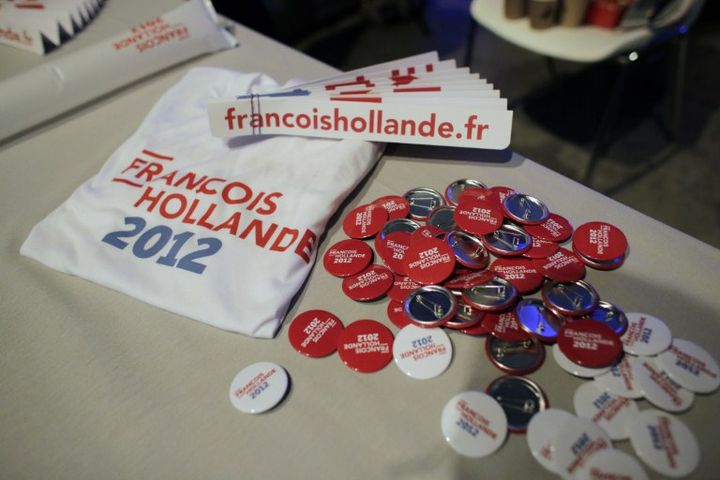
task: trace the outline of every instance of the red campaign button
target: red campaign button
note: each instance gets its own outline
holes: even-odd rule
[[[391,195],[379,198],[372,202],[372,204],[383,207],[388,212],[388,220],[390,220],[407,217],[410,210],[410,204],[403,196]]]
[[[525,231],[535,238],[552,242],[562,242],[571,237],[573,233],[573,229],[569,221],[565,218],[555,213],[551,213],[549,217],[542,223],[534,225],[525,225]]]
[[[404,259],[411,244],[411,233],[398,231],[390,233],[382,239],[376,240],[375,244],[379,255],[387,267],[395,273],[402,275],[406,275]]]
[[[403,302],[409,293],[416,289],[421,287],[421,285],[406,276],[396,275],[392,288],[388,292],[388,296],[392,301]]]
[[[288,332],[289,341],[293,347],[300,353],[309,357],[323,357],[329,355],[335,351],[337,347],[337,340],[344,327],[342,323],[338,317],[331,313],[323,310],[309,310],[298,315],[291,323]]]
[[[573,247],[583,256],[593,261],[600,262],[611,261],[623,257],[626,253],[628,246],[627,239],[622,231],[616,227],[607,223],[594,221],[586,223],[578,227],[573,236]]]
[[[387,310],[387,314],[390,321],[397,327],[401,329],[410,324],[411,322],[405,313],[403,307],[403,302],[391,301],[388,305]]]
[[[326,252],[323,258],[323,264],[326,271],[332,275],[338,277],[346,277],[360,272],[366,268],[372,262],[373,256],[372,249],[365,242],[355,239],[346,239],[335,244]]]
[[[489,270],[484,270],[482,271],[471,271],[468,273],[463,273],[452,277],[444,283],[445,287],[451,290],[459,290],[486,283],[495,277],[495,273]]]
[[[619,360],[623,352],[623,346],[617,334],[608,326],[599,322],[587,319],[580,319],[565,323],[559,332],[557,341],[560,351],[573,362],[584,367],[595,368],[600,368],[612,366]]]
[[[523,330],[513,310],[502,312],[487,312],[483,318],[482,323],[491,335],[502,340],[513,342],[518,342],[526,340],[530,338],[530,334]]]
[[[585,266],[572,252],[564,248],[559,248],[556,253],[544,259],[533,259],[534,264],[540,273],[549,278],[561,282],[569,282],[579,280],[583,278],[585,274]]]
[[[490,331],[488,319],[489,313],[485,313],[481,321],[477,324],[469,328],[459,330],[463,333],[472,336],[482,336],[487,335]]]
[[[493,196],[494,194],[497,199],[498,204],[501,208],[504,203],[505,199],[511,195],[518,193],[517,191],[509,187],[503,186],[493,186],[488,189]]]
[[[343,230],[349,237],[359,239],[368,238],[374,236],[381,230],[388,218],[388,213],[384,208],[376,205],[371,204],[357,207],[350,212],[345,218],[343,222]]]
[[[373,320],[358,320],[348,325],[341,333],[338,338],[337,345],[338,354],[345,365],[358,372],[369,373],[381,370],[392,360],[392,348],[394,337],[391,331],[385,325]]]
[[[456,225],[466,232],[477,235],[485,235],[493,232],[498,229],[502,225],[504,217],[501,208],[497,205],[491,202],[476,199],[472,199],[458,204],[453,215]]]
[[[537,258],[546,258],[555,253],[560,248],[558,243],[542,240],[532,236],[532,247],[521,255],[525,257],[534,259]]]
[[[409,277],[422,285],[439,284],[449,277],[452,273],[455,267],[455,257],[451,247],[444,242],[434,238],[427,238],[419,240],[411,245],[405,257],[405,269]]]
[[[542,274],[538,271],[532,260],[520,258],[499,258],[490,266],[490,270],[511,283],[521,294],[528,293],[536,290],[542,285],[544,278]]]
[[[488,189],[472,188],[463,191],[460,195],[457,200],[457,204],[465,202],[469,200],[478,200],[487,201],[494,204],[501,205],[497,192],[494,192]]]
[[[410,240],[411,244],[416,241],[423,238],[433,238],[442,239],[448,233],[443,230],[439,228],[432,225],[426,225],[419,228],[412,232]]]
[[[394,280],[394,276],[391,271],[384,267],[379,265],[372,265],[361,273],[345,278],[342,283],[342,291],[350,298],[357,301],[369,301],[377,299],[385,295],[392,286]]]

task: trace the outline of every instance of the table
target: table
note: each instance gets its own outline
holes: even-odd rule
[[[259,340],[229,333],[174,315],[93,283],[56,272],[18,254],[21,244],[35,224],[68,197],[77,186],[98,171],[116,147],[132,133],[152,104],[193,65],[215,66],[247,71],[264,71],[280,81],[299,76],[311,78],[331,73],[331,68],[238,25],[241,48],[198,59],[148,79],[0,148],[0,252],[3,272],[0,287],[0,469],[1,478],[109,479],[262,478],[424,479],[455,478],[554,478],[532,459],[523,435],[512,435],[497,453],[481,460],[460,457],[446,445],[440,430],[440,413],[446,402],[459,391],[484,388],[500,374],[485,358],[483,340],[452,333],[455,353],[450,369],[438,378],[425,381],[409,379],[392,364],[372,375],[352,372],[334,355],[321,359],[305,358],[293,350],[287,339],[288,321],[307,309],[322,308],[336,313],[345,323],[370,317],[391,325],[385,316],[386,300],[361,305],[344,297],[338,280],[316,265],[275,340]],[[416,185],[443,188],[454,179],[472,177],[494,185],[508,185],[537,196],[576,225],[591,220],[606,220],[624,229],[632,246],[623,268],[612,272],[589,271],[588,278],[603,298],[621,305],[627,311],[643,311],[665,319],[675,334],[697,342],[716,357],[720,356],[719,251],[553,172],[516,153],[391,145],[372,173],[342,207],[339,218],[353,208],[384,195],[402,193]],[[255,416],[239,413],[228,402],[229,383],[241,368],[264,359],[284,365],[293,380],[289,395],[274,411]],[[720,428],[720,394],[698,395],[694,407],[679,416],[695,432],[702,447],[702,463],[694,478],[718,478],[720,467],[715,438]],[[545,366],[529,376],[545,389],[552,406],[572,411],[572,392],[583,382],[561,371],[549,355]],[[340,220],[330,225],[318,255],[344,237]],[[631,452],[628,441],[617,446]]]

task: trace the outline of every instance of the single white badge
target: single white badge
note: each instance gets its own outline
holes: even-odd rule
[[[720,386],[720,369],[714,358],[706,351],[694,343],[687,340],[675,338],[672,342],[671,347],[657,357],[656,362],[670,377],[684,388],[697,393],[711,393]]]
[[[595,453],[612,447],[611,441],[606,432],[591,420],[585,418],[575,417],[566,422],[564,426],[558,431],[553,442],[556,450],[556,464],[558,468],[558,474],[565,479],[572,479],[575,475]]]
[[[605,390],[621,397],[633,399],[638,399],[644,397],[637,384],[637,369],[641,360],[631,355],[624,355],[619,363],[611,367],[609,371],[600,375],[595,378],[595,382]]]
[[[575,417],[571,414],[563,410],[557,409],[546,409],[534,415],[528,425],[526,434],[529,448],[533,456],[538,462],[542,466],[553,473],[559,473],[555,460],[555,450],[554,440],[557,433],[567,422]]]
[[[637,370],[637,385],[647,400],[658,408],[671,412],[681,412],[687,410],[692,406],[694,399],[694,393],[688,390],[683,388],[670,378],[668,374],[658,366],[657,362],[652,358],[647,357],[640,360]]]
[[[448,367],[452,358],[453,349],[451,340],[443,330],[438,328],[423,328],[411,324],[400,330],[395,338],[393,346],[393,354],[395,362],[399,369],[409,376],[416,379],[429,379],[441,375]]]
[[[681,421],[673,416],[657,410],[645,410],[639,414],[629,426],[630,441],[636,453],[650,468],[663,475],[675,478],[683,477],[692,473],[699,466],[700,456],[700,451],[698,443],[692,431]]]
[[[594,382],[586,382],[576,389],[573,400],[576,413],[579,417],[589,418],[605,430],[612,440],[619,440],[626,439],[628,435],[626,431],[627,423],[638,413],[638,407],[634,400],[617,396],[604,390]]]
[[[496,400],[487,394],[475,391],[465,391],[452,398],[444,407],[441,418],[441,428],[446,440],[451,447],[459,453],[465,456],[478,458],[487,456],[495,452],[503,443],[507,435],[507,418],[502,408]]]
[[[672,340],[672,335],[670,330],[666,324],[661,320],[648,314],[635,312],[626,314],[628,321],[628,326],[621,338],[625,352],[637,355],[647,356],[656,355],[667,349],[670,345]]]
[[[553,357],[558,365],[567,372],[575,376],[583,378],[593,378],[607,372],[611,368],[609,367],[595,368],[585,367],[572,362],[560,349],[557,343],[553,345],[552,350]]]
[[[229,398],[234,407],[242,412],[254,414],[265,412],[273,408],[284,398],[289,386],[289,379],[286,371],[280,366],[271,362],[260,362],[251,365],[240,371],[233,380],[230,387]]]
[[[574,480],[648,480],[649,478],[642,466],[634,457],[620,450],[612,449],[607,449],[596,453],[587,462],[575,475]]]

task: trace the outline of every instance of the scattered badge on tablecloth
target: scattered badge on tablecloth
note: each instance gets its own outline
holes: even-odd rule
[[[454,60],[440,61],[436,52],[430,52],[298,84],[291,84],[278,88],[256,88],[248,95],[238,91],[237,96],[211,102],[208,107],[209,122],[214,136],[226,138],[243,136],[280,134],[332,138],[353,138],[372,141],[437,145],[492,149],[505,149],[509,146],[513,114],[507,107],[507,102],[493,86],[466,67],[458,68]],[[540,221],[534,210],[530,223]]]

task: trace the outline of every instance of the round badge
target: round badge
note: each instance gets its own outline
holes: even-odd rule
[[[477,285],[486,283],[493,279],[496,275],[490,271],[484,270],[482,271],[475,271],[468,273],[464,273],[454,276],[447,280],[444,284],[445,287],[451,290],[458,291]]]
[[[394,277],[391,271],[384,267],[377,265],[372,265],[360,273],[343,279],[342,285],[342,289],[346,296],[357,301],[370,301],[380,298],[386,294],[392,286],[394,281]]]
[[[478,200],[490,202],[500,208],[502,207],[498,192],[490,189],[470,188],[463,191],[459,196],[457,201],[457,205],[472,200]]]
[[[501,208],[506,199],[510,196],[518,192],[511,188],[506,186],[494,186],[487,189],[491,194],[495,196],[496,201]]]
[[[453,206],[444,205],[434,208],[428,215],[426,222],[428,226],[435,227],[445,232],[449,232],[457,228],[454,219],[454,213],[455,207]]]
[[[612,448],[612,442],[602,428],[587,418],[573,417],[565,422],[563,426],[558,430],[554,440],[556,465],[559,473],[563,478],[574,478],[575,473],[582,469],[588,460],[599,451]]]
[[[473,308],[462,300],[462,297],[454,294],[457,304],[457,309],[455,315],[444,324],[445,327],[457,330],[466,330],[471,328],[481,322],[484,316],[483,312]]]
[[[605,449],[595,454],[587,460],[583,468],[576,472],[573,480],[596,480],[600,479],[619,480],[650,480],[640,463],[632,456],[620,450],[612,449]]]
[[[625,255],[628,248],[628,242],[623,232],[616,227],[607,223],[594,221],[583,224],[576,229],[573,235],[573,247],[584,256],[592,260],[602,262],[616,259]]]
[[[345,365],[358,372],[369,373],[381,370],[391,361],[392,357],[393,334],[389,329],[379,322],[372,320],[358,320],[348,325],[339,335],[337,345],[338,354]]]
[[[576,317],[584,315],[589,313],[596,309],[599,301],[599,296],[593,287],[586,282],[580,280],[572,282],[561,282],[553,281],[549,283],[543,288],[542,293],[543,300],[546,306],[555,312],[564,315]]]
[[[404,232],[393,232],[388,234],[376,242],[377,251],[383,262],[391,271],[400,275],[405,275],[405,266],[404,259],[410,246],[411,240],[411,234]]]
[[[460,196],[464,191],[471,189],[478,189],[483,190],[488,187],[479,181],[471,179],[461,179],[456,181],[455,181],[448,185],[445,191],[445,198],[450,205],[458,205]]]
[[[494,336],[488,336],[486,340],[486,353],[491,362],[502,371],[514,375],[525,375],[531,373],[539,368],[543,364],[545,357],[545,348],[537,339],[530,337],[524,340],[512,342],[500,339]]]
[[[523,329],[518,321],[514,311],[508,311],[499,313],[491,312],[486,313],[483,322],[490,335],[499,339],[511,342],[521,342],[530,338],[530,334]]]
[[[448,290],[443,287],[429,285],[417,289],[410,293],[405,299],[403,303],[404,311],[411,323],[425,328],[429,328],[441,326],[455,316],[457,309],[457,302],[454,295]]]
[[[485,269],[488,265],[490,260],[490,256],[480,240],[462,231],[453,231],[448,234],[446,238],[446,242],[452,249],[458,263],[467,268],[475,270]]]
[[[433,284],[438,284],[446,279],[452,274],[455,267],[455,257],[453,252],[449,245],[439,239],[431,238],[425,238],[413,243],[408,250],[405,256],[405,270],[408,276],[415,281],[424,285]]]
[[[639,399],[644,396],[636,382],[637,374],[637,369],[641,360],[630,355],[624,355],[618,364],[612,366],[607,372],[595,377],[595,382],[603,389],[615,395],[626,398],[635,399]]]
[[[275,407],[285,396],[289,387],[289,378],[286,371],[280,366],[271,362],[258,362],[243,369],[236,375],[231,384],[229,394],[230,401],[235,408],[245,413],[257,414],[265,412]]]
[[[394,282],[390,290],[388,291],[387,296],[392,300],[402,303],[409,294],[414,290],[422,286],[409,278],[404,276],[396,275]]]
[[[512,220],[523,224],[532,225],[540,224],[548,219],[550,213],[547,207],[543,202],[536,198],[522,193],[515,193],[506,197],[502,202],[504,214]]]
[[[640,358],[636,371],[637,376],[636,381],[638,387],[648,401],[658,408],[670,412],[682,412],[688,410],[692,405],[694,401],[694,393],[682,387],[670,378],[668,374],[659,367],[654,359],[650,357]]]
[[[533,238],[537,238],[541,240],[553,242],[563,242],[571,237],[573,232],[573,229],[569,221],[565,218],[555,213],[550,213],[549,217],[544,221],[535,225],[528,225],[524,228]]]
[[[436,227],[431,225],[425,225],[418,228],[412,233],[410,238],[411,244],[422,238],[435,238],[443,240],[446,236],[447,232]]]
[[[558,243],[541,240],[535,237],[532,237],[532,244],[531,248],[523,253],[521,256],[532,259],[544,259],[556,253],[560,248]]]
[[[379,233],[377,237],[384,239],[388,234],[395,232],[401,232],[412,233],[420,227],[418,223],[413,220],[405,218],[397,218],[399,219],[390,220],[384,224]],[[376,246],[377,244],[378,238],[376,238]]]
[[[610,367],[618,361],[623,353],[623,348],[618,336],[606,325],[590,320],[581,319],[565,323],[558,333],[557,342],[560,349],[571,361],[585,367],[594,368]]]
[[[376,205],[370,204],[357,207],[350,212],[345,218],[343,222],[343,230],[349,237],[357,239],[369,238],[376,235],[381,229],[388,219],[387,213],[385,209]]]
[[[304,355],[311,357],[323,357],[329,355],[335,351],[337,346],[337,338],[344,328],[343,324],[338,317],[331,313],[323,310],[310,310],[302,313],[293,319],[288,330],[289,341],[295,350]]]
[[[576,256],[586,265],[594,269],[598,270],[607,271],[614,270],[618,268],[623,265],[626,258],[624,255],[609,261],[604,262],[600,262],[590,259],[579,252],[578,249],[573,246],[573,251]]]
[[[716,390],[720,384],[720,370],[716,361],[708,352],[689,340],[674,338],[669,349],[658,355],[656,360],[658,365],[675,381],[683,387],[695,393],[710,393]]]
[[[441,428],[444,436],[449,445],[457,452],[462,455],[476,458],[488,456],[496,451],[504,442],[507,435],[507,419],[503,410],[494,398],[484,393],[473,391],[466,391],[458,394],[447,403],[442,412],[441,419]]]
[[[544,259],[532,259],[536,267],[543,275],[552,280],[563,282],[570,282],[582,279],[585,275],[585,266],[573,253],[564,248],[559,248],[557,252]]]
[[[388,214],[388,219],[392,220],[406,217],[410,210],[410,206],[407,200],[401,196],[393,195],[380,197],[371,203],[384,208]]]
[[[555,342],[563,321],[559,318],[544,305],[543,302],[537,299],[522,299],[515,308],[515,314],[521,327],[527,332],[542,341],[547,342]]]
[[[496,204],[476,199],[470,199],[459,204],[455,209],[454,214],[454,218],[456,225],[466,232],[477,235],[485,235],[493,232],[501,227],[504,218],[502,211]]]
[[[603,301],[599,301],[596,308],[585,317],[587,318],[602,323],[608,326],[618,335],[623,335],[628,326],[628,321],[624,312],[617,306],[608,302]]]
[[[525,294],[537,290],[542,284],[544,280],[543,275],[538,272],[531,260],[520,258],[501,258],[494,261],[489,269],[494,272],[499,276],[507,280],[517,289],[520,294]]]
[[[411,190],[405,193],[404,197],[408,202],[410,206],[409,216],[416,220],[425,220],[431,211],[437,207],[445,204],[444,198],[440,193],[433,189],[429,188],[419,187]]]
[[[594,368],[584,367],[573,362],[564,355],[557,344],[554,344],[552,350],[552,355],[558,365],[567,372],[575,376],[582,378],[595,378],[609,371],[610,367]]]
[[[578,416],[590,419],[603,428],[612,440],[622,440],[627,438],[627,425],[639,411],[636,402],[630,399],[614,395],[604,390],[594,382],[585,382],[576,389],[573,399],[575,411]]]
[[[626,314],[628,324],[627,331],[620,337],[625,351],[634,355],[650,356],[659,354],[665,350],[671,345],[672,337],[670,330],[662,320],[647,314],[634,312]]]
[[[449,336],[440,328],[422,328],[415,325],[408,325],[398,332],[393,345],[393,355],[396,364],[401,371],[412,378],[423,380],[437,377],[447,369],[451,361],[453,349]]]
[[[411,323],[404,311],[402,302],[390,301],[387,307],[387,314],[389,319],[395,326],[399,328],[403,328]]]
[[[509,224],[504,224],[497,230],[482,237],[482,243],[489,251],[497,255],[504,256],[518,256],[528,251],[532,246],[532,237],[526,233],[523,229],[515,225]]]
[[[323,258],[323,264],[326,271],[332,275],[338,277],[345,277],[356,274],[368,267],[372,261],[373,257],[372,249],[367,244],[360,240],[354,239],[347,239],[337,243],[328,249]]]
[[[485,311],[500,311],[508,309],[515,303],[519,296],[516,288],[508,281],[500,277],[495,276],[484,283],[476,284],[462,290],[462,296],[463,300],[475,308]]]
[[[528,424],[533,416],[547,407],[548,403],[545,394],[537,384],[526,378],[517,376],[504,376],[495,380],[487,387],[486,392],[498,402],[504,411],[507,418],[508,428],[511,432],[520,433],[526,432]]]
[[[528,446],[533,456],[541,466],[553,473],[560,473],[555,462],[556,449],[554,444],[554,440],[559,430],[569,421],[576,417],[563,410],[550,408],[539,412],[530,420],[527,429],[527,440]]]
[[[696,470],[700,461],[700,449],[696,438],[690,429],[678,418],[660,411],[651,409],[642,411],[628,426],[631,445],[641,460],[654,471],[669,477],[678,478],[688,476]]]

